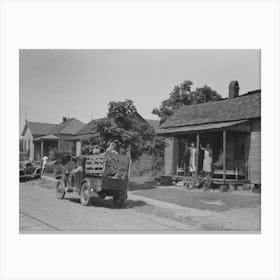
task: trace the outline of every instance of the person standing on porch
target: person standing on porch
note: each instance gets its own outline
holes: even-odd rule
[[[208,174],[212,173],[211,172],[212,158],[212,150],[209,144],[207,144],[206,148],[204,150],[204,154],[203,167],[203,171]]]
[[[190,171],[192,175],[192,176],[196,176],[195,175],[197,171],[197,164],[198,150],[195,146],[195,145],[192,141],[190,151],[190,158],[189,162],[190,166],[188,167],[190,167]]]
[[[198,173],[202,171],[203,169],[204,152],[204,150],[202,146],[202,144],[199,145],[198,154]]]
[[[190,150],[188,146],[188,142],[185,143],[185,148],[183,154],[181,162],[181,166],[182,166],[184,171],[184,175],[187,176],[189,175],[189,164],[190,154]]]

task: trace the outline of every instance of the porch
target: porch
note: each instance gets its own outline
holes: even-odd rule
[[[44,155],[48,153],[51,148],[58,148],[58,145],[59,137],[58,137],[54,135],[47,135],[45,136],[36,138],[33,140],[34,144],[34,160],[37,160],[35,161],[41,160]]]
[[[194,143],[199,150],[198,155],[202,150],[202,148],[209,144],[212,150],[212,177],[214,182],[229,182],[234,184],[234,182],[243,183],[249,183],[248,161],[250,145],[250,124],[246,121],[237,121],[233,122],[228,122],[188,126],[181,128],[175,128],[169,139],[169,147],[166,148],[165,157],[165,174],[169,174],[175,176],[185,176],[182,164],[182,159],[185,143]],[[197,155],[196,160],[197,171],[194,177],[199,177],[204,175],[203,166],[203,158]]]

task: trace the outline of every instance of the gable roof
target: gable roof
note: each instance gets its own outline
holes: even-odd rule
[[[103,118],[91,120],[89,123],[85,124],[81,129],[80,127],[79,131],[75,134],[79,135],[83,134],[87,134],[96,133],[96,125],[97,121],[106,120],[107,118],[105,117]]]
[[[193,105],[184,106],[178,110],[168,119],[159,127],[162,129],[173,127],[177,127],[200,124],[213,123],[242,120],[260,117],[261,115],[261,91],[256,91],[254,92],[243,95],[230,99],[226,99],[218,101],[215,101]]]
[[[55,126],[49,133],[50,134],[56,135],[61,134],[69,134],[73,135],[77,133],[84,125],[85,124],[75,118],[70,118],[70,119]]]
[[[160,125],[160,121],[158,120],[146,119],[146,122],[155,129],[156,132],[158,130]]]
[[[23,137],[26,132],[27,128],[29,128],[34,138],[35,137],[41,136],[49,134],[50,130],[51,130],[57,125],[55,124],[46,123],[34,122],[26,121],[26,123],[22,132],[21,135]]]

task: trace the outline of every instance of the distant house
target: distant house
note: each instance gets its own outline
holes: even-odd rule
[[[78,120],[74,118],[68,119],[64,117],[62,123],[58,124],[53,124],[33,122],[26,121],[24,128],[21,135],[23,140],[23,148],[24,152],[29,152],[29,160],[37,160],[41,159],[43,155],[47,153],[50,148],[58,148],[59,152],[76,153],[75,139],[72,139],[84,124]]]
[[[177,167],[180,166],[184,147],[186,140],[189,143],[194,142],[196,146],[210,144],[213,150],[213,161],[217,159],[222,149],[223,153],[223,170],[220,171],[222,177],[225,181],[227,174],[235,174],[238,178],[238,171],[240,166],[246,166],[248,173],[245,177],[252,183],[259,184],[261,180],[261,91],[257,90],[243,95],[239,95],[239,86],[237,81],[232,81],[229,86],[229,96],[227,99],[194,105],[183,106],[161,125],[158,132],[166,137],[167,145],[165,149],[164,164],[164,170],[165,174],[173,175],[176,174]]]
[[[40,147],[41,149],[40,143],[38,142],[34,143],[34,139],[48,135],[51,130],[56,126],[56,124],[44,123],[26,121],[25,125],[21,134],[22,138],[23,148],[23,152],[27,152],[30,160],[34,160],[35,158],[35,153],[37,154],[39,149],[39,159],[41,155]],[[38,159],[37,156],[36,159]],[[38,146],[39,143],[39,148]]]

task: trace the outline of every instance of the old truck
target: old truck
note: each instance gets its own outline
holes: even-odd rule
[[[77,171],[64,172],[61,176],[57,177],[58,180],[55,189],[57,198],[62,200],[67,192],[74,192],[80,194],[80,201],[83,206],[88,206],[96,196],[97,197],[104,199],[111,196],[116,207],[121,207],[127,198],[127,187],[129,174],[130,158],[116,153],[107,152],[99,155],[85,155],[79,157],[78,161],[81,168]]]

